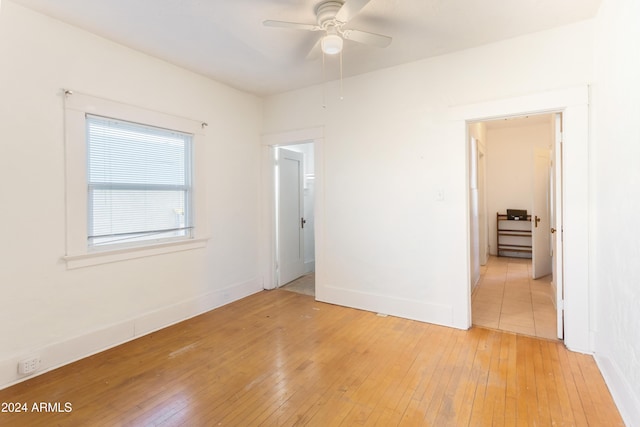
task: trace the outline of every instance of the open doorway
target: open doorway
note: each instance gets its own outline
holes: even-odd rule
[[[474,325],[487,327],[551,339],[562,338],[562,317],[558,318],[558,295],[561,290],[557,285],[559,277],[554,277],[553,261],[562,261],[554,252],[555,241],[552,235],[561,198],[559,181],[562,163],[556,161],[557,128],[561,126],[560,114],[552,113],[511,117],[468,123],[469,142],[470,254],[471,263],[472,319]]]
[[[315,296],[315,197],[314,142],[274,147],[274,169],[275,243],[276,267],[275,271],[277,287],[294,292]]]

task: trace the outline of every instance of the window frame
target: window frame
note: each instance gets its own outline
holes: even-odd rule
[[[118,261],[204,247],[208,238],[206,222],[206,198],[203,190],[205,181],[204,152],[204,123],[118,102],[69,91],[64,91],[65,128],[66,246],[64,259],[68,268],[77,268]],[[88,201],[88,170],[86,120],[86,115],[100,116],[192,134],[191,151],[191,199],[191,221],[192,231],[191,236],[168,239],[93,246],[89,246],[88,237],[89,206]]]
[[[191,226],[193,201],[192,192],[192,154],[193,134],[123,120],[92,114],[85,114],[88,154],[87,158],[88,170],[88,207],[87,211],[88,219],[88,244],[91,251],[104,247],[117,248],[127,246],[138,246],[142,244],[155,242],[159,243],[192,238],[193,231]],[[101,136],[96,135],[96,139],[91,138],[93,125],[97,128],[106,127],[119,131],[134,132],[149,138],[147,142],[153,141],[160,133],[182,142],[181,153],[184,157],[182,164],[183,172],[180,177],[184,180],[183,184],[157,182],[139,183],[129,181],[123,182],[120,176],[114,176],[115,181],[94,181],[91,177],[93,164],[98,170],[104,163],[105,158],[92,155],[92,143],[101,146],[104,140]],[[111,190],[152,192],[159,191],[180,191],[184,205],[184,213],[185,227],[180,230],[174,228],[173,231],[181,231],[185,234],[179,236],[163,237],[153,236],[149,229],[133,231],[119,237],[123,240],[101,242],[106,236],[95,236],[95,228],[98,218],[94,214],[94,201],[98,192]],[[146,164],[149,151],[145,151],[142,156]],[[145,149],[154,151],[154,147],[146,143]],[[125,172],[125,177],[133,179],[129,174]],[[105,141],[107,145],[111,142]]]

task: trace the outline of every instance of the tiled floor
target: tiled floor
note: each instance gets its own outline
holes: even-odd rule
[[[313,272],[305,275],[295,280],[284,285],[281,289],[285,290],[299,293],[312,296],[315,296],[315,273]]]
[[[480,281],[473,293],[472,300],[472,316],[474,325],[509,331],[543,338],[556,339],[556,310],[553,304],[552,296],[551,275],[535,280],[531,279],[531,259],[496,257],[491,256],[486,266],[481,267],[481,276]]]

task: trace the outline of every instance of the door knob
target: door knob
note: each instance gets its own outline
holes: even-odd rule
[[[301,218],[301,228],[304,228],[304,224],[305,226],[306,220],[304,218]]]
[[[555,228],[551,228],[551,230],[550,230],[552,234],[556,232],[556,229]]]
[[[535,225],[536,229],[538,227],[538,223],[539,223],[541,219],[537,216],[535,216]]]

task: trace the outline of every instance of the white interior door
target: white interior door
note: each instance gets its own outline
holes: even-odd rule
[[[279,148],[277,166],[277,188],[278,208],[277,213],[278,239],[277,243],[278,253],[278,286],[281,286],[303,275],[304,271],[304,235],[303,230],[304,224],[303,211],[303,154],[289,150]]]
[[[552,273],[551,233],[550,212],[550,196],[549,192],[550,186],[550,175],[551,171],[550,152],[548,149],[536,148],[534,154],[533,194],[532,227],[532,266],[533,278],[536,279],[546,276]]]
[[[552,267],[553,271],[553,283],[556,293],[557,325],[557,335],[559,339],[564,339],[564,307],[563,284],[563,265],[562,220],[563,207],[562,200],[562,113],[556,113],[554,119],[554,142],[551,155],[552,161],[550,190],[551,194],[550,201],[551,208],[550,209],[551,214],[550,218],[551,244],[553,259]]]

